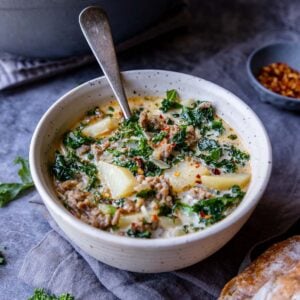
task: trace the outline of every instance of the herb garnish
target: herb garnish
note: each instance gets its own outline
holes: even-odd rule
[[[160,110],[164,112],[167,112],[172,109],[177,109],[182,107],[182,106],[178,101],[178,95],[176,90],[170,90],[166,92],[166,98],[162,100]]]
[[[230,173],[230,172],[234,173],[237,169],[238,165],[243,166],[250,158],[249,154],[238,149],[234,146],[225,144],[221,145],[217,141],[213,139],[203,138],[198,142],[198,148],[201,152],[198,156],[209,166],[216,168],[220,168],[226,173]],[[225,156],[227,158],[221,158]]]
[[[8,203],[17,198],[20,194],[26,190],[27,190],[34,186],[30,173],[29,165],[28,160],[24,159],[21,157],[17,157],[14,162],[15,164],[19,164],[20,166],[20,170],[19,168],[18,174],[22,182],[23,183],[0,183],[0,207],[4,206]]]
[[[89,145],[95,141],[93,138],[83,135],[80,129],[76,129],[76,130],[70,132],[65,135],[63,142],[65,146],[70,148],[72,149],[76,149],[82,146],[83,145]]]
[[[27,299],[30,300],[75,300],[75,299],[72,295],[68,294],[63,294],[59,296],[52,295],[47,293],[46,292],[44,289],[36,289],[35,288],[34,295]]]
[[[94,187],[95,187],[98,181],[97,173],[97,169],[95,165],[87,161],[83,161],[76,155],[74,151],[70,150],[65,156],[56,151],[54,165],[52,166],[52,170],[54,175],[58,180],[63,181],[74,179],[76,175],[82,172],[86,174],[88,178],[87,190],[89,190]]]
[[[160,142],[167,136],[167,132],[165,131],[161,131],[161,132],[156,134],[153,136],[151,141],[155,144],[159,143]]]
[[[128,229],[127,231],[127,235],[130,237],[141,238],[147,238],[147,239],[151,238],[151,232],[149,231],[141,231],[137,230],[133,231],[132,229]]]
[[[148,189],[146,190],[142,190],[135,195],[138,197],[145,198],[149,198],[153,196],[155,196],[156,192],[155,190]]]

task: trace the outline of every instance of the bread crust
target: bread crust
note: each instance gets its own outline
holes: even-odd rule
[[[288,298],[277,298],[273,297],[267,299],[292,299],[292,296],[298,293],[300,297],[300,243],[300,235],[296,235],[282,242],[273,245],[261,255],[248,267],[240,274],[229,281],[224,287],[218,300],[229,300],[266,299],[265,295],[269,297],[277,288],[281,295],[287,294],[288,295],[294,294]],[[260,298],[254,298],[258,295]]]

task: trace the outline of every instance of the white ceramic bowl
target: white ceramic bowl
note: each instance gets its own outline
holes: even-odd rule
[[[30,150],[30,167],[35,185],[51,215],[70,240],[96,259],[114,267],[131,271],[148,273],[170,271],[188,266],[200,261],[217,251],[234,236],[250,216],[265,189],[269,179],[271,168],[271,148],[268,136],[261,122],[252,110],[240,99],[228,91],[212,83],[196,77],[175,72],[155,70],[125,71],[123,75],[127,96],[142,95],[158,95],[163,96],[168,89],[176,89],[182,98],[191,98],[211,101],[215,105],[218,114],[238,132],[251,155],[252,179],[248,190],[242,202],[233,213],[223,220],[203,231],[183,236],[166,239],[137,239],[116,236],[92,227],[77,219],[66,210],[56,196],[53,187],[49,167],[54,150],[53,143],[89,109],[113,98],[111,90],[104,76],[83,84],[67,93],[51,106],[39,122],[32,139]]]

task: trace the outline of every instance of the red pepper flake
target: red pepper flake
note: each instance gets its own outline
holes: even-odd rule
[[[201,184],[203,182],[200,180],[196,180],[196,182],[197,184]]]
[[[206,215],[203,211],[199,211],[201,212],[199,213],[201,217],[201,218],[205,218],[206,216]]]
[[[159,115],[160,119],[164,119],[164,118],[161,114]]]
[[[200,176],[202,175],[198,174],[197,173],[196,178],[200,179],[202,177]]]
[[[199,162],[198,164],[197,162],[195,165],[195,168],[199,168],[200,166]]]
[[[219,174],[221,173],[219,169],[214,169],[212,170],[213,174],[217,175],[221,175]]]
[[[159,220],[157,215],[152,215],[151,219],[153,220],[151,221],[157,222]]]

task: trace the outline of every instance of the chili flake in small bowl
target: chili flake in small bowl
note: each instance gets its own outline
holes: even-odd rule
[[[297,70],[300,70],[300,44],[290,43],[279,43],[266,46],[254,51],[249,57],[247,63],[247,70],[252,86],[259,92],[260,98],[263,102],[267,102],[280,108],[291,110],[300,111],[300,72]]]

